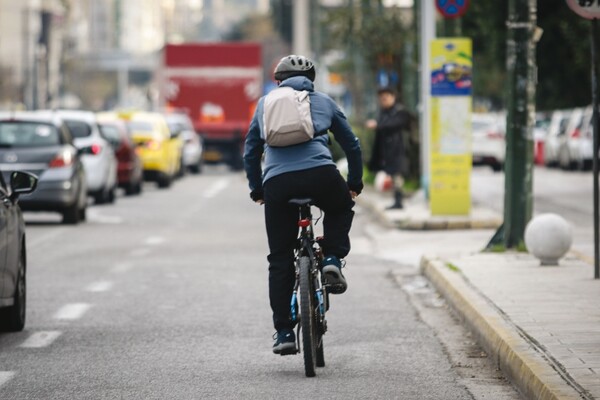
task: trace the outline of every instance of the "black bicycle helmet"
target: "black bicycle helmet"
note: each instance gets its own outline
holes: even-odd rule
[[[274,75],[275,80],[282,81],[294,76],[304,76],[314,82],[315,76],[315,70],[314,63],[309,59],[301,55],[289,55],[281,59],[275,68]]]

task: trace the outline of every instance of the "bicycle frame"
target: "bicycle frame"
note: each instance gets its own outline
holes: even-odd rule
[[[298,259],[302,256],[307,256],[311,261],[311,275],[313,276],[316,298],[319,309],[319,325],[325,325],[321,330],[321,334],[325,333],[326,329],[325,313],[328,308],[326,290],[321,278],[320,273],[322,258],[322,253],[314,234],[314,229],[310,204],[304,204],[299,206],[299,216],[298,225],[300,228],[300,232],[296,247],[294,251],[296,268],[296,278],[291,302],[292,316],[292,321],[297,322],[297,296],[299,284],[299,269],[297,263]]]

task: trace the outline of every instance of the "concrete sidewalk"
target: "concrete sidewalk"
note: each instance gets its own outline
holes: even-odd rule
[[[422,271],[463,319],[507,376],[528,399],[600,399],[600,281],[593,280],[593,266],[572,253],[563,258],[558,267],[542,267],[537,259],[526,253],[476,253],[450,257],[424,256],[421,263]],[[404,211],[389,211],[384,209],[392,200],[374,191],[367,191],[356,200],[362,207],[370,210],[387,226],[403,228],[399,220],[407,221],[414,214],[423,222],[421,229],[431,229],[435,226],[449,228],[454,218],[435,217],[428,221],[424,199],[414,198],[407,201]],[[483,210],[468,217],[470,229],[478,228],[492,213]]]

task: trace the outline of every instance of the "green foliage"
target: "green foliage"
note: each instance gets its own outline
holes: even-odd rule
[[[536,91],[537,109],[546,110],[588,105],[591,101],[590,82],[590,55],[589,28],[590,22],[579,17],[568,8],[564,0],[546,0],[538,2],[537,14],[538,26],[543,29],[543,34],[537,46],[538,83]],[[468,11],[462,19],[462,34],[473,39],[474,66],[473,77],[474,98],[489,100],[494,107],[501,107],[504,102],[506,81],[506,53],[508,4],[503,2],[481,1],[472,1]]]
[[[447,262],[446,265],[447,268],[454,272],[459,272],[461,271],[459,267],[451,263]]]

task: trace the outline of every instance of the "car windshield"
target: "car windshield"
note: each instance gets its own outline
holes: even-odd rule
[[[141,132],[152,133],[153,131],[153,127],[151,123],[144,122],[138,121],[128,121],[128,126],[131,132]]]
[[[100,127],[102,135],[108,140],[112,143],[119,143],[121,140],[121,138],[118,127],[113,125],[107,124],[100,124]]]
[[[91,126],[87,123],[83,121],[75,120],[71,120],[65,119],[65,123],[71,132],[74,138],[81,138],[86,137],[91,135]]]
[[[185,130],[187,130],[187,124],[185,124],[181,122],[168,122],[168,126],[171,133],[179,133]]]
[[[36,147],[55,146],[61,144],[60,137],[57,129],[52,125],[36,122],[26,122],[4,121],[0,121],[0,148],[17,148]]]

